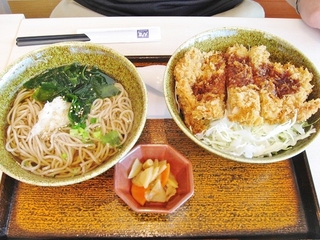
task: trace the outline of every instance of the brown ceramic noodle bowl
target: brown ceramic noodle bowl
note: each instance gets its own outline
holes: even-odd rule
[[[219,28],[202,33],[191,38],[180,46],[171,57],[168,63],[164,77],[164,90],[165,98],[169,111],[179,128],[193,141],[201,147],[211,152],[224,158],[240,162],[253,163],[270,163],[288,159],[304,151],[309,144],[317,137],[320,127],[320,121],[316,122],[320,117],[320,110],[309,119],[307,123],[314,123],[315,133],[305,139],[298,141],[295,146],[285,151],[282,151],[277,154],[270,157],[260,157],[248,158],[241,156],[235,156],[231,154],[217,150],[205,144],[194,136],[193,134],[186,126],[177,107],[175,91],[175,81],[173,73],[177,63],[191,47],[195,47],[205,52],[213,50],[217,50],[225,52],[228,47],[238,44],[242,44],[247,48],[254,46],[265,45],[270,53],[270,60],[273,62],[287,63],[289,62],[297,67],[302,66],[310,71],[313,75],[312,85],[314,85],[313,90],[308,100],[320,97],[320,76],[314,65],[299,51],[289,43],[275,36],[268,33],[252,29],[234,28]]]
[[[94,177],[106,171],[112,167],[131,150],[140,136],[146,121],[147,109],[147,93],[145,85],[135,67],[129,60],[120,54],[113,50],[102,46],[90,43],[78,43],[71,42],[56,44],[40,48],[23,56],[8,66],[0,76],[0,93],[1,97],[0,102],[1,107],[0,114],[0,125],[1,129],[0,140],[0,170],[14,179],[31,184],[43,186],[62,186],[81,182]],[[59,178],[42,177],[34,174],[21,168],[17,161],[5,148],[5,143],[7,123],[6,118],[17,93],[21,89],[23,84],[32,77],[39,74],[48,69],[54,68],[59,66],[71,64],[75,62],[96,66],[110,76],[123,85],[129,95],[131,101],[134,114],[134,120],[132,129],[129,134],[128,138],[117,153],[93,170],[82,175],[73,177]]]

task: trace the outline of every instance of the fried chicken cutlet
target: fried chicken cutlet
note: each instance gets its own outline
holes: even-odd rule
[[[268,78],[269,88],[263,87],[260,92],[262,110],[261,108],[261,115],[264,119],[266,123],[271,124],[283,123],[294,118],[297,113],[297,122],[306,121],[311,116],[319,110],[320,106],[320,99],[315,99],[307,101],[308,96],[312,91],[312,86],[310,82],[313,76],[308,70],[301,67],[297,68],[293,65],[289,63],[283,65],[279,63],[275,63],[271,66]]]
[[[202,53],[201,51],[195,48],[191,48],[177,64],[174,70],[174,74],[176,81],[176,92],[181,110],[184,116],[184,121],[191,131],[195,133],[200,132],[207,128],[210,122],[211,121],[219,119],[223,117],[225,112],[225,100],[226,96],[225,85],[225,68],[226,64],[223,53],[217,52]]]
[[[235,45],[235,46],[228,48],[226,52],[227,64],[226,73],[227,71],[227,115],[230,121],[237,122],[241,124],[256,126],[263,123],[263,119],[260,115],[261,108],[260,104],[259,87],[255,82],[254,73],[252,65],[254,59],[256,60],[256,64],[258,68],[261,64],[257,61],[265,60],[265,57],[261,57],[260,59],[251,58],[251,56],[256,56],[253,51],[253,49],[248,50],[243,45]]]
[[[279,124],[284,123],[293,118],[297,115],[297,121],[305,121],[312,115],[317,112],[320,107],[320,99],[307,101],[308,96],[312,90],[312,86],[310,82],[313,76],[308,70],[302,67],[298,68],[289,63],[274,63],[269,60],[270,55],[265,46],[255,46],[248,49],[241,45],[235,45],[228,48],[225,53],[212,51],[207,53],[201,51],[195,48],[190,49],[179,61],[176,66],[174,72],[176,83],[176,92],[186,125],[190,128],[193,133],[198,133],[206,130],[208,125],[211,121],[221,119],[226,113],[229,120],[235,122],[248,126],[256,126],[264,124]]]

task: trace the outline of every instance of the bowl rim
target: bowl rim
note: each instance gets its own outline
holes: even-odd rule
[[[25,170],[28,176],[21,175],[10,169],[0,164],[0,170],[7,175],[21,182],[39,186],[57,187],[75,184],[94,178],[110,169],[124,156],[132,149],[141,135],[147,119],[147,109],[148,105],[147,90],[146,86],[140,74],[134,64],[125,56],[112,48],[94,43],[88,42],[79,42],[71,41],[67,42],[63,42],[46,45],[30,51],[17,58],[0,72],[0,88],[6,87],[6,83],[8,80],[1,79],[13,68],[25,59],[31,56],[33,56],[52,48],[59,47],[63,47],[67,48],[74,47],[78,48],[87,47],[104,51],[102,52],[113,54],[123,61],[124,61],[130,71],[134,70],[136,76],[139,82],[139,86],[143,95],[143,100],[145,103],[141,112],[141,121],[136,129],[135,134],[127,144],[126,150],[119,151],[117,158],[111,161],[107,161],[97,167],[91,171],[84,174],[66,178],[55,178],[43,177],[32,173]],[[0,148],[4,147],[5,143],[4,142]],[[31,174],[33,178],[27,178]],[[6,134],[4,129],[2,134]],[[103,167],[104,163],[108,166]],[[20,165],[17,161],[16,165]],[[6,149],[2,150],[6,152]]]
[[[163,89],[165,101],[169,112],[175,122],[182,131],[194,142],[200,147],[210,152],[226,159],[232,160],[237,162],[246,163],[262,164],[273,163],[289,159],[301,153],[306,149],[307,145],[314,141],[314,139],[318,137],[320,131],[316,131],[312,136],[313,136],[309,143],[289,153],[277,155],[273,155],[272,157],[264,157],[246,158],[242,156],[237,156],[226,153],[213,148],[208,145],[206,145],[194,136],[191,132],[185,125],[181,118],[176,117],[175,109],[170,103],[168,99],[170,98],[170,90],[169,82],[170,68],[166,67],[164,75],[164,80]],[[262,34],[266,37],[274,39],[283,44],[291,48],[296,52],[303,57],[308,60],[310,65],[319,77],[319,71],[315,66],[302,52],[289,42],[271,33],[257,29],[253,28],[231,26],[229,27],[220,27],[207,30],[197,34],[193,36],[181,44],[174,52],[171,56],[166,66],[171,66],[176,59],[177,55],[182,51],[190,48],[197,40],[203,41],[199,39],[206,37],[209,37],[204,39],[207,40],[210,38],[209,36],[215,32],[226,31],[243,31],[256,32]]]

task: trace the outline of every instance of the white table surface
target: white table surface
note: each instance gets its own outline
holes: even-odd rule
[[[140,55],[171,55],[184,41],[197,34],[210,29],[222,27],[244,27],[262,30],[278,36],[288,41],[306,55],[320,71],[320,31],[307,26],[299,19],[266,19],[247,18],[185,17],[133,17],[119,18],[104,17],[100,18],[34,19],[22,19],[17,36],[23,36],[61,34],[77,33],[78,29],[120,28],[137,27],[161,27],[161,41],[156,42],[138,43],[116,43],[102,44],[110,47],[127,56]],[[314,143],[306,150],[307,154],[316,192],[318,196],[318,201],[320,206],[320,159],[317,148],[320,144],[320,137],[318,137]],[[169,117],[162,95],[149,89],[150,104],[157,103],[157,111],[153,111],[151,106],[147,116],[150,118],[165,118]],[[1,43],[13,48],[8,63],[12,62],[22,55],[41,46],[18,47],[9,43]]]
[[[24,19],[24,15],[20,14],[0,14],[0,32],[1,36],[0,41],[0,55],[1,53],[0,62],[0,72],[8,63],[11,52],[12,47],[15,43],[15,39],[20,25],[21,20]]]
[[[1,71],[7,66],[11,52],[12,47],[15,42],[16,35],[20,25],[21,20],[24,19],[24,15],[20,14],[10,15],[12,14],[0,14],[0,36],[1,34],[0,41],[0,71]],[[0,172],[0,181],[2,174],[0,170]]]

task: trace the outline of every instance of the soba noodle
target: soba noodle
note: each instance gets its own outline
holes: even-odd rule
[[[70,127],[66,126],[55,130],[47,136],[39,135],[34,136],[30,133],[33,126],[37,123],[39,113],[45,104],[35,101],[32,97],[34,90],[30,90],[24,89],[19,92],[7,117],[8,123],[6,149],[16,157],[21,160],[20,164],[25,169],[39,175],[51,177],[69,177],[83,174],[95,168],[117,152],[119,147],[125,142],[132,127],[134,115],[132,109],[130,100],[127,93],[121,84],[115,82],[115,86],[121,90],[120,94],[110,98],[100,99],[96,99],[93,103],[90,113],[86,121],[86,129],[89,133],[89,140],[84,142],[76,136],[70,135]],[[98,129],[103,135],[115,129],[119,134],[121,143],[117,146],[112,146],[95,139],[91,132]]]

